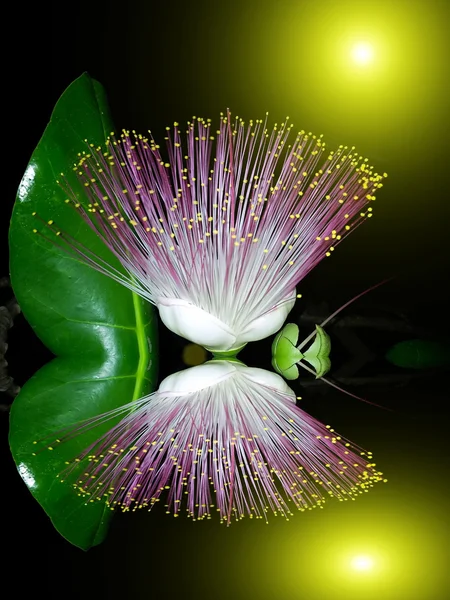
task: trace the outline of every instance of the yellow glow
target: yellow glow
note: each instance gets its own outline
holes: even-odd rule
[[[374,51],[372,46],[367,43],[361,42],[354,45],[351,52],[351,56],[355,62],[361,65],[365,65],[373,61],[374,55]]]
[[[354,557],[351,561],[351,566],[354,570],[359,571],[368,571],[372,569],[374,564],[372,558],[368,556],[363,555],[359,555]]]

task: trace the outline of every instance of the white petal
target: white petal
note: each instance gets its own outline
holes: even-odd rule
[[[225,361],[212,361],[173,374],[164,379],[160,385],[158,391],[168,395],[172,395],[181,396],[192,393],[217,384],[231,376],[236,374],[236,363]]]
[[[274,372],[263,369],[252,367],[248,367],[242,364],[235,363],[235,366],[237,371],[247,379],[260,385],[269,388],[274,389],[279,392],[290,396],[293,402],[296,402],[296,394],[287,384],[283,378]]]
[[[272,389],[289,396],[290,396],[294,403],[296,399],[296,393],[290,388],[282,377],[275,373],[264,369],[249,367],[239,362],[233,362],[226,360],[213,360],[201,365],[189,368],[171,375],[164,379],[160,385],[158,391],[168,396],[172,395],[181,396],[197,392],[201,390],[218,384],[231,377],[240,376],[260,386]]]
[[[293,292],[283,299],[278,306],[273,309],[262,316],[258,317],[249,323],[237,337],[235,347],[243,346],[246,342],[261,340],[277,332],[282,326],[295,303],[296,297],[296,288]]]
[[[236,343],[236,337],[233,331],[223,322],[209,313],[181,299],[163,298],[158,298],[157,306],[162,321],[170,330],[183,337],[212,351],[226,351],[239,346]]]

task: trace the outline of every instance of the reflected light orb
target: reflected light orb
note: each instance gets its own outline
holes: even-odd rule
[[[370,44],[361,42],[354,45],[351,51],[351,54],[353,61],[360,65],[364,65],[369,63],[373,60],[374,54],[373,48]]]

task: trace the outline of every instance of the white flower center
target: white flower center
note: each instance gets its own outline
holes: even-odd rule
[[[174,298],[159,298],[156,304],[162,321],[170,330],[190,341],[200,345],[213,352],[226,352],[240,348],[249,342],[263,339],[273,334],[281,328],[295,302],[296,296],[296,289],[283,299],[280,303],[265,314],[255,316],[241,331],[237,331],[232,324],[228,324],[204,310],[185,300]]]
[[[258,368],[249,367],[239,362],[235,362],[224,360],[213,360],[198,366],[193,367],[173,374],[164,379],[157,390],[167,396],[182,396],[195,393],[207,388],[212,387],[232,377],[243,377],[248,385],[255,384],[259,386],[271,389],[291,397],[294,403],[296,399],[295,392],[290,388],[282,377],[273,372]]]

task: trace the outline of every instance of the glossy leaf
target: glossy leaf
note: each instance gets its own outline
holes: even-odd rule
[[[97,428],[54,449],[31,454],[41,445],[32,442],[85,419],[110,410],[138,398],[152,390],[156,381],[157,321],[153,307],[124,287],[82,263],[47,239],[52,233],[31,214],[35,211],[45,220],[53,220],[58,227],[76,238],[98,255],[120,269],[118,262],[71,206],[65,203],[65,195],[56,182],[61,172],[65,172],[74,190],[83,195],[83,189],[71,170],[78,153],[85,149],[84,138],[95,144],[102,144],[112,128],[105,96],[101,85],[85,74],[69,86],[58,102],[42,138],[32,156],[19,188],[10,226],[10,266],[13,288],[25,316],[41,340],[57,357],[28,380],[13,404],[10,419],[10,446],[20,474],[33,495],[47,513],[57,530],[70,542],[84,549],[102,542],[112,513],[101,503],[86,503],[71,486],[56,479],[68,460],[72,459],[103,432]],[[43,231],[44,235],[32,233],[34,228]]]

